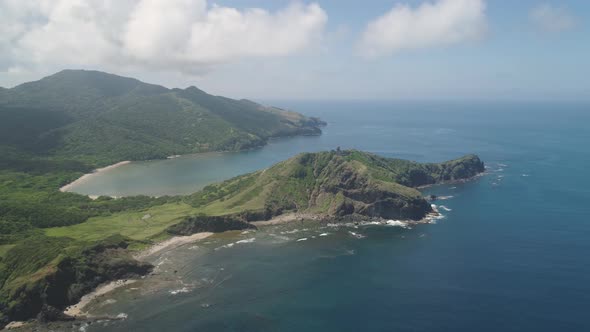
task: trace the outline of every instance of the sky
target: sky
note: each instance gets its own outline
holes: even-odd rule
[[[187,87],[193,85],[211,93],[230,97],[263,100],[323,100],[344,99],[413,100],[461,99],[506,100],[590,100],[590,1],[584,0],[373,0],[369,1],[347,0],[216,0],[0,0],[0,86],[7,87],[38,79],[64,69],[89,69],[105,71],[171,87]]]

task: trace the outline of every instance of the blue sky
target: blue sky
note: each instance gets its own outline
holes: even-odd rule
[[[5,71],[4,79],[0,78],[0,85],[9,86],[40,77],[62,68],[83,68],[105,70],[165,85],[182,87],[194,85],[212,93],[239,98],[268,99],[457,99],[590,100],[590,37],[588,23],[590,16],[590,1],[574,1],[436,0],[374,1],[320,0],[316,1],[299,1],[300,10],[289,12],[295,17],[289,29],[282,26],[282,19],[270,20],[265,29],[244,30],[244,35],[220,34],[187,50],[183,49],[179,60],[171,61],[177,53],[156,58],[166,50],[130,54],[130,47],[122,51],[121,56],[96,57],[76,49],[68,53],[81,53],[75,60],[35,43],[9,40],[0,43],[0,47],[19,49],[14,58],[0,56],[0,69]],[[486,9],[459,14],[458,19],[466,21],[445,33],[434,32],[416,47],[411,39],[424,36],[413,30],[429,29],[428,23],[417,23],[409,20],[398,37],[379,42],[375,56],[361,55],[369,24],[401,5],[415,14],[426,2],[434,6],[426,22],[439,20],[452,20],[454,16],[444,16],[444,1],[462,3],[466,6],[481,2]],[[210,10],[213,6],[229,8],[241,14],[249,8],[263,9],[271,17],[293,5],[294,1],[260,0],[219,0],[205,4]],[[140,31],[170,25],[146,14],[141,19]],[[381,30],[395,30],[401,16],[394,16],[379,26]],[[219,47],[217,51],[197,59],[189,57],[201,51]],[[40,53],[34,61],[21,61],[23,53]],[[457,31],[468,34],[460,38],[439,42]],[[136,4],[132,3],[120,14],[134,17],[131,13]],[[51,15],[57,21],[67,21],[69,14]],[[227,49],[243,41],[244,45],[228,53]],[[484,23],[486,31],[476,32],[466,30],[475,29]],[[128,34],[132,42],[144,36]],[[261,38],[249,40],[254,30]],[[27,42],[40,33],[31,36],[19,38]],[[204,0],[192,0],[192,5],[203,4]],[[310,18],[316,19],[311,23],[297,23]],[[126,32],[129,24],[126,20],[121,26]],[[72,35],[72,43],[84,37]],[[114,54],[112,49],[107,47],[104,54]],[[306,7],[317,3],[318,10]],[[153,41],[161,45],[163,39]],[[180,35],[171,30],[171,36]]]

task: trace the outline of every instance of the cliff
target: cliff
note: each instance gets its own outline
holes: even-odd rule
[[[198,215],[171,220],[161,219],[169,225],[165,232],[170,235],[188,235],[199,232],[218,232],[256,228],[249,222],[265,220],[291,212],[322,216],[331,220],[346,219],[371,219],[375,218],[420,220],[433,210],[431,206],[416,188],[425,185],[468,179],[484,171],[484,164],[477,156],[471,155],[440,163],[420,163],[397,159],[385,158],[369,153],[354,150],[304,153],[274,165],[269,168],[208,186],[198,193],[178,199],[184,204],[170,203],[166,214],[182,205]],[[114,235],[97,242],[78,240],[67,237],[52,237],[44,235],[36,235],[25,239],[12,248],[0,262],[0,326],[11,320],[25,320],[41,314],[42,319],[61,318],[56,312],[78,301],[80,297],[102,283],[123,278],[130,278],[149,273],[152,265],[134,260],[127,249],[131,240],[119,235]]]
[[[55,317],[56,309],[63,311],[66,307],[79,301],[81,297],[103,283],[120,279],[133,278],[147,274],[152,270],[153,265],[133,259],[127,248],[129,241],[121,236],[113,236],[88,247],[65,238],[53,238],[39,237],[20,244],[11,250],[0,268],[0,282],[3,286],[0,295],[0,327],[12,320],[25,320],[38,316],[44,319]],[[35,254],[30,253],[34,250]]]
[[[425,185],[468,179],[484,171],[484,164],[476,155],[468,155],[461,158],[441,163],[420,163],[397,159],[385,158],[369,153],[353,150],[301,154],[264,170],[231,179],[222,183],[206,187],[200,192],[188,197],[186,201],[195,206],[203,207],[203,211],[208,215],[225,214],[239,214],[249,221],[269,219],[287,212],[315,213],[333,217],[354,216],[362,218],[408,219],[419,220],[432,211],[430,205],[416,188]]]

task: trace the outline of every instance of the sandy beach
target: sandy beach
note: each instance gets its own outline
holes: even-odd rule
[[[185,244],[194,242],[208,237],[214,234],[210,232],[203,232],[199,233],[196,233],[189,236],[179,236],[173,237],[169,239],[154,245],[145,250],[138,253],[133,258],[140,260],[144,259],[149,256],[159,253],[165,250],[170,250],[178,247]]]
[[[83,296],[80,301],[76,304],[66,308],[64,311],[65,314],[75,317],[83,317],[88,316],[83,310],[91,301],[116,289],[136,282],[138,280],[118,280],[103,285],[98,287],[92,292]]]
[[[83,182],[90,177],[97,174],[98,173],[110,170],[131,163],[131,161],[123,161],[118,163],[101,168],[96,169],[91,173],[85,174],[79,178],[72,182],[64,186],[59,189],[61,192],[65,192],[70,190],[73,187],[78,184]]]
[[[75,317],[88,317],[88,314],[83,310],[92,301],[118,288],[137,282],[137,280],[130,279],[132,280],[118,280],[100,286],[90,293],[83,296],[77,304],[67,307],[64,311],[65,314]],[[165,250],[173,249],[185,244],[200,240],[201,240],[214,234],[207,232],[202,232],[187,236],[182,236],[174,237],[162,242],[158,243],[135,255],[134,258],[141,260],[154,254],[160,253]]]

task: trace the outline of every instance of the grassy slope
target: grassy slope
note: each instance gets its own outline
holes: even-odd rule
[[[443,168],[446,165],[460,165],[469,162],[476,157],[468,156],[441,164],[422,164],[393,159],[384,158],[358,151],[347,151],[340,153],[330,152],[303,154],[277,164],[267,169],[236,177],[218,184],[208,186],[199,192],[184,198],[182,202],[169,203],[136,211],[116,213],[111,215],[94,217],[81,224],[47,229],[45,235],[59,237],[69,237],[79,240],[90,240],[95,241],[118,233],[136,240],[148,240],[159,235],[169,226],[181,221],[188,215],[205,214],[214,216],[241,213],[246,211],[261,212],[271,204],[285,212],[290,211],[330,214],[345,198],[342,193],[349,189],[355,189],[361,185],[366,189],[391,193],[407,200],[421,199],[421,193],[413,188],[396,183],[396,178],[407,178],[412,172]],[[347,183],[342,180],[343,177],[349,177],[356,177],[356,182]],[[433,177],[440,178],[439,173],[427,173]],[[147,214],[152,215],[149,219],[141,220]]]
[[[204,151],[241,150],[263,145],[268,137],[285,135],[319,133],[319,122],[296,113],[265,107],[249,101],[213,96],[193,87],[183,90],[147,84],[134,79],[93,71],[66,70],[35,82],[26,83],[11,89],[0,89],[0,202],[0,244],[9,243],[38,228],[81,223],[89,218],[125,210],[133,210],[163,204],[159,201],[146,198],[134,199],[136,203],[94,202],[83,196],[61,193],[57,189],[64,184],[97,167],[123,160],[136,160],[160,158],[170,155]]]
[[[187,217],[203,214],[212,215],[224,215],[247,212],[259,217],[269,217],[291,211],[337,215],[342,212],[364,214],[368,216],[387,212],[392,208],[398,212],[409,206],[409,217],[418,209],[419,214],[430,208],[416,189],[399,184],[392,179],[431,179],[442,181],[466,165],[477,164],[477,168],[466,167],[477,173],[484,167],[476,156],[468,156],[458,160],[440,164],[420,164],[385,158],[357,151],[302,154],[277,164],[267,169],[237,177],[205,188],[200,192],[185,197],[169,198],[155,203],[149,198],[132,198],[113,200],[99,200],[93,203],[105,209],[85,222],[68,226],[46,228],[42,232],[34,231],[26,238],[9,245],[0,245],[0,324],[4,313],[11,313],[11,319],[15,319],[15,313],[23,313],[25,318],[39,310],[27,311],[31,303],[38,303],[43,296],[45,287],[51,286],[55,275],[71,262],[75,262],[74,275],[85,276],[77,271],[94,271],[93,254],[87,250],[98,243],[112,241],[118,237],[132,242],[130,249],[138,249],[169,236],[166,231],[168,227],[185,221]],[[136,266],[126,256],[116,257],[110,260],[107,255],[106,268],[117,262]],[[74,287],[93,287],[94,283],[82,277]],[[380,206],[373,204],[375,200],[387,203]],[[77,288],[77,295],[82,294],[81,288]],[[108,278],[110,274],[105,274],[102,278]]]
[[[116,234],[120,234],[134,240],[147,240],[162,233],[167,227],[180,221],[186,216],[193,215],[201,210],[180,202],[161,205],[138,211],[127,211],[106,216],[94,217],[83,223],[71,226],[50,228],[45,230],[45,234],[52,237],[67,237],[79,240],[88,241],[95,241],[103,239]],[[149,214],[149,218],[143,218]]]
[[[267,107],[245,100],[237,100],[209,95],[193,87],[183,90],[166,88],[141,82],[137,80],[93,71],[64,71],[36,82],[27,83],[11,89],[0,89],[0,327],[7,299],[21,296],[12,293],[24,284],[13,280],[49,277],[56,266],[66,258],[85,261],[83,250],[114,234],[123,234],[133,240],[152,239],[180,218],[201,211],[175,197],[158,198],[136,197],[115,200],[103,198],[94,201],[84,196],[57,191],[60,186],[97,167],[123,160],[136,160],[165,157],[169,155],[203,151],[240,150],[264,145],[268,137],[320,133],[318,120],[295,113]],[[140,219],[147,213],[153,215],[149,220]]]

